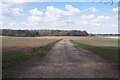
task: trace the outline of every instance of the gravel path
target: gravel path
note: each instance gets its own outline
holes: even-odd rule
[[[117,76],[117,68],[115,68],[114,64],[108,63],[110,62],[105,62],[104,60],[90,52],[86,50],[79,48],[71,43],[69,40],[63,40],[59,42],[58,42],[42,60],[36,59],[38,60],[34,60],[28,63],[27,63],[25,67],[21,69],[18,70],[20,71],[13,76],[13,77],[18,78],[116,78]]]

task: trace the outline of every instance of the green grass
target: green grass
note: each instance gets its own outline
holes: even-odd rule
[[[96,46],[90,45],[83,43],[79,43],[81,42],[71,40],[71,42],[75,44],[84,49],[86,49],[104,58],[105,59],[116,61],[118,60],[118,47],[112,47],[100,46]]]
[[[32,55],[43,56],[44,56],[46,52],[50,50],[56,43],[60,41],[61,40],[57,40],[53,42],[48,44],[48,45],[37,47],[39,48],[33,48]]]
[[[10,76],[14,74],[14,72],[16,69],[18,67],[27,61],[31,59],[32,59],[32,58],[37,56],[38,57],[43,57],[47,51],[48,51],[59,41],[61,40],[57,40],[55,41],[54,41],[44,46],[41,46],[37,48],[33,48],[33,51],[32,49],[31,54],[27,54],[22,51],[20,52],[15,51],[17,52],[13,51],[15,52],[10,51],[12,52],[2,52],[2,64],[3,62],[2,67],[2,74],[3,78],[9,77]]]
[[[28,61],[26,60],[30,59],[30,55],[26,55],[26,54],[22,52],[23,53],[19,52],[13,52],[15,53],[9,52],[4,52],[6,53],[2,54],[2,74],[3,78],[5,76],[10,76],[8,75],[13,73],[15,68],[25,61]]]

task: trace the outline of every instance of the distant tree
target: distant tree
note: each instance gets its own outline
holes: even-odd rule
[[[67,31],[69,30],[15,30],[3,29],[2,31],[2,35],[5,36],[12,36],[25,37],[29,37],[42,36],[88,36],[88,35],[87,31],[73,30]]]
[[[83,31],[82,34],[83,32],[83,36],[88,36],[88,35],[87,31]]]

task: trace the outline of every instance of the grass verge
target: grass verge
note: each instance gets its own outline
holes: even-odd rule
[[[70,40],[72,43],[84,49],[86,49],[104,58],[105,59],[111,60],[114,61],[118,61],[118,47],[112,47],[98,46],[94,46],[82,43],[72,40]]]
[[[51,49],[56,43],[60,41],[61,40],[57,40],[44,46],[41,46],[37,48],[33,48],[32,52],[31,52],[33,56],[37,56],[41,57],[45,55],[45,53]]]
[[[41,57],[45,55],[45,53],[51,49],[56,43],[60,41],[61,40],[57,40],[44,46],[43,46],[37,48],[33,48],[33,50],[32,50],[30,55],[29,53],[29,55],[23,52],[24,51],[20,52],[15,51],[17,52],[2,52],[2,77],[5,78],[9,77],[14,74],[14,73],[17,68],[18,67],[24,63],[25,62],[31,59],[33,59],[31,58],[38,56],[36,57]]]
[[[2,77],[4,78],[5,77],[9,77],[10,74],[11,76],[14,72],[15,68],[17,68],[17,66],[18,66],[23,63],[23,62],[28,60],[29,58],[30,60],[30,55],[26,55],[26,54],[22,52],[23,53],[19,52],[13,52],[15,53],[10,52],[6,52],[2,54]]]

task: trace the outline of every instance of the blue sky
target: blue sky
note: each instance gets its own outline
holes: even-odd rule
[[[97,2],[28,2],[16,3],[7,2],[3,3],[0,3],[1,14],[3,14],[0,16],[2,21],[0,24],[2,29],[52,29],[69,30],[85,30],[89,32],[90,33],[118,33],[118,3],[116,2],[111,5]]]

